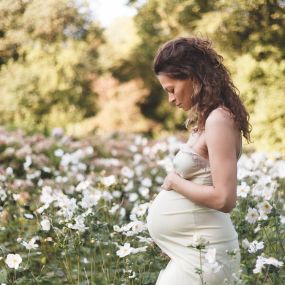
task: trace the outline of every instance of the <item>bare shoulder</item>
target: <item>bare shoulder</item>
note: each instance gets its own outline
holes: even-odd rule
[[[205,128],[223,128],[223,126],[226,127],[235,128],[235,123],[232,115],[230,111],[224,108],[216,108],[211,112],[206,120],[205,124]]]

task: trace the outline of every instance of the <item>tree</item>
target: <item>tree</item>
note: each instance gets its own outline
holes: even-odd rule
[[[1,65],[0,76],[1,95],[4,99],[0,102],[1,122],[23,127],[28,130],[40,129],[47,130],[56,126],[62,126],[71,121],[78,121],[96,114],[96,94],[91,91],[92,74],[100,73],[100,68],[97,63],[98,54],[97,50],[99,45],[103,42],[102,30],[96,22],[92,21],[87,6],[78,1],[64,0],[49,0],[45,1],[37,0],[25,1],[1,0],[0,5],[0,61]]]

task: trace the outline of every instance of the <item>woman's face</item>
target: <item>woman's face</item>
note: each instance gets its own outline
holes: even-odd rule
[[[166,75],[161,74],[157,76],[157,77],[163,88],[168,94],[169,98],[169,102],[174,104],[185,111],[186,111],[190,110],[191,106],[191,98],[193,94],[193,82],[191,78],[185,79],[186,80],[173,79]]]

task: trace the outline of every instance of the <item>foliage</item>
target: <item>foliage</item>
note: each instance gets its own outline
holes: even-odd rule
[[[1,263],[0,282],[10,284],[96,284],[100,285],[113,284],[154,284],[161,269],[166,266],[170,258],[162,253],[150,237],[146,227],[146,216],[152,200],[158,193],[164,177],[181,142],[173,137],[161,138],[153,142],[140,135],[125,135],[105,139],[97,136],[82,140],[75,140],[56,129],[51,137],[40,135],[27,136],[21,131],[10,132],[0,129],[0,158],[2,162],[0,169],[0,221]],[[239,236],[240,248],[242,254],[240,284],[257,285],[280,285],[284,283],[285,274],[284,267],[285,246],[284,215],[284,170],[285,162],[276,155],[271,157],[261,153],[254,153],[250,155],[243,154],[239,162],[238,178],[239,182],[237,207],[230,214]],[[12,253],[21,255],[22,260],[16,270],[7,260],[7,256]],[[271,258],[260,267],[261,258]],[[268,261],[276,263],[271,266]]]
[[[138,6],[138,13],[135,19],[139,35],[142,40],[134,49],[129,61],[123,61],[119,72],[115,68],[113,74],[119,78],[126,70],[125,65],[133,70],[126,73],[143,78],[146,86],[149,90],[149,96],[141,105],[143,114],[162,123],[167,128],[181,128],[181,116],[174,116],[175,112],[171,110],[169,106],[163,102],[165,97],[157,81],[153,78],[154,74],[150,72],[152,60],[157,49],[163,42],[177,36],[185,36],[194,35],[211,38],[215,48],[225,57],[225,64],[231,71],[234,83],[241,90],[241,94],[251,115],[251,121],[253,128],[253,140],[257,149],[272,150],[280,150],[284,155],[285,147],[285,140],[281,137],[281,133],[284,128],[284,120],[285,105],[281,99],[284,95],[284,60],[285,8],[282,1],[246,1],[242,0],[236,1],[197,1],[191,0],[169,1],[149,0]],[[129,1],[131,5],[138,5],[138,1]],[[273,125],[273,128],[268,128],[268,125]],[[129,78],[126,74],[123,78]]]
[[[91,73],[97,73],[101,70],[96,66],[97,48],[103,42],[102,31],[96,23],[92,21],[85,6],[78,1],[60,0],[62,1],[49,0],[44,2],[39,0],[27,1],[12,1],[1,1],[0,14],[0,30],[1,68],[0,75],[1,97],[5,99],[0,102],[1,118],[1,123],[20,126],[30,131],[37,129],[46,131],[56,126],[64,126],[71,121],[79,121],[96,113],[97,109],[95,99],[96,95],[91,89]]]

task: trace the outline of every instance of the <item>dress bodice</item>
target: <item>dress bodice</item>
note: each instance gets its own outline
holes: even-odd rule
[[[176,171],[184,178],[198,184],[213,185],[209,160],[201,156],[200,154],[196,153],[190,145],[189,142],[192,139],[191,136],[187,143],[180,144],[179,150],[173,159],[173,165]],[[240,151],[238,158],[238,160],[241,155],[241,146]]]

